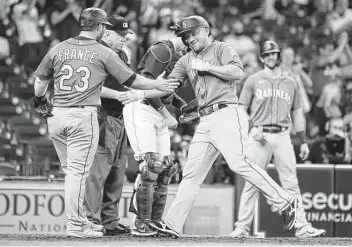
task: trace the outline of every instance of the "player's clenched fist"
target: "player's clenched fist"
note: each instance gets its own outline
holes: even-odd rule
[[[190,64],[191,68],[191,69],[199,71],[209,71],[210,65],[211,64],[198,58],[195,59],[193,59]]]

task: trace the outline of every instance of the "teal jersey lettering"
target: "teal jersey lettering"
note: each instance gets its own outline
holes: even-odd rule
[[[223,66],[229,64],[234,64],[242,69],[243,69],[242,61],[235,50],[227,44],[222,42],[214,41],[200,53],[196,54],[193,52],[188,53],[179,59],[169,77],[178,79],[182,83],[188,79],[193,87],[200,109],[201,108],[218,103],[237,103],[238,101],[236,94],[236,81],[225,81],[206,72],[199,72],[197,73],[190,69],[190,64],[192,59],[199,58],[212,64]]]
[[[244,84],[238,103],[248,106],[250,116],[255,126],[270,125],[278,125],[284,127],[289,127],[291,124],[291,119],[290,114],[292,110],[295,110],[301,107],[300,97],[297,83],[293,78],[282,75],[274,80],[269,74],[264,71],[260,71],[248,77]]]
[[[67,40],[58,44],[49,51],[39,65],[34,74],[40,78],[51,79],[52,77],[54,84],[54,93],[53,102],[54,106],[63,106],[61,107],[85,105],[96,106],[100,105],[100,96],[101,88],[109,74],[113,75],[117,79],[118,83],[123,83],[135,73],[125,64],[124,64],[115,52],[109,48],[102,45],[95,40],[81,37],[75,37]]]

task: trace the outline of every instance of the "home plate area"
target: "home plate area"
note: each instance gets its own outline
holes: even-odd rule
[[[307,238],[303,239],[293,238],[254,238],[238,239],[227,236],[183,236],[177,239],[165,237],[157,237],[151,238],[143,237],[137,238],[130,235],[124,235],[111,237],[79,239],[68,239],[64,236],[34,235],[4,234],[0,234],[0,246],[260,246],[297,246],[312,246],[316,245],[323,246],[352,246],[352,238],[327,238],[323,237],[319,238]]]

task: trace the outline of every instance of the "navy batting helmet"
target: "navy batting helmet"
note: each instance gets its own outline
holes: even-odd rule
[[[108,18],[106,12],[99,8],[90,7],[92,8],[87,8],[82,11],[79,18],[79,30],[82,31],[89,31],[94,29],[97,25],[102,23],[103,24],[107,25],[112,26],[112,24],[108,22]]]
[[[175,30],[175,34],[180,37],[181,36],[185,33],[191,31],[192,31],[198,28],[205,27],[203,28],[208,28],[210,27],[208,23],[203,17],[194,15],[194,16],[185,17],[178,21],[173,29]]]
[[[262,62],[264,62],[262,58],[264,55],[272,53],[278,53],[278,60],[276,64],[277,65],[279,65],[281,61],[281,51],[277,43],[273,41],[270,40],[263,42],[260,48],[260,57]]]

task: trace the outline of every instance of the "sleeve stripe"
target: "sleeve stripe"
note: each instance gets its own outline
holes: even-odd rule
[[[127,87],[131,87],[131,86],[133,83],[136,77],[136,74],[134,72],[128,79],[127,78],[123,84],[123,85]]]

